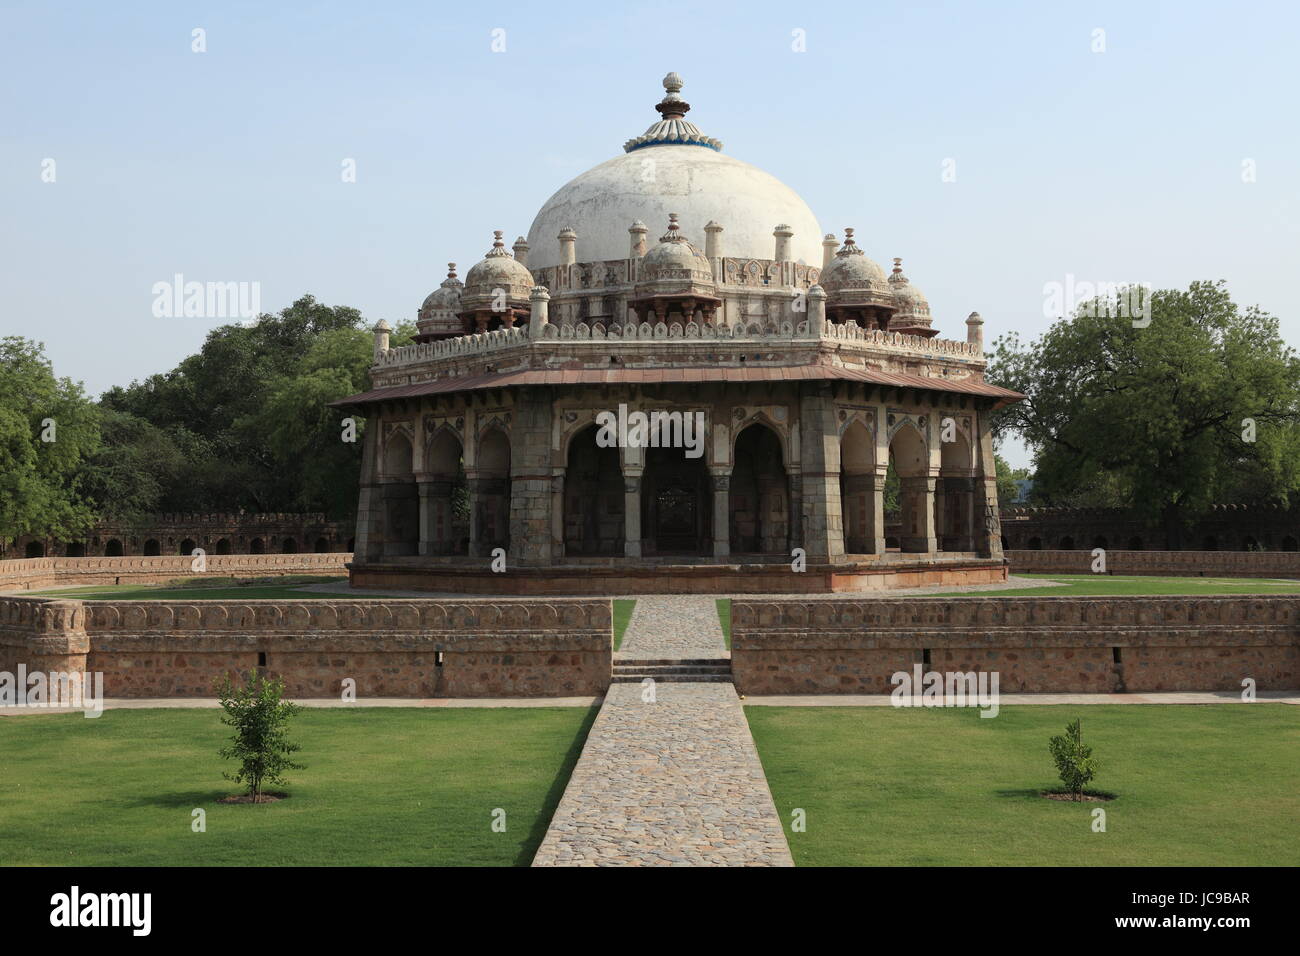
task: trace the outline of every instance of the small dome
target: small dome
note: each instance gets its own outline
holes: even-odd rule
[[[928,301],[920,289],[912,285],[902,270],[900,258],[895,258],[893,272],[888,279],[898,308],[895,318],[910,317],[924,319],[927,325],[931,317],[930,307]]]
[[[676,213],[670,213],[668,231],[659,241],[641,260],[640,282],[655,282],[663,280],[681,280],[683,285],[704,283],[710,285],[714,283],[711,264],[701,251],[681,234]]]
[[[493,246],[484,259],[470,269],[466,277],[462,301],[468,307],[493,298],[499,288],[506,293],[507,298],[526,301],[535,282],[531,272],[514,258],[504,245],[502,230],[494,233],[495,240]]]
[[[840,293],[870,293],[891,295],[890,287],[882,268],[867,256],[856,246],[852,228],[846,228],[844,244],[821,275],[819,280],[829,296],[833,297]]]
[[[459,311],[464,284],[457,278],[455,263],[448,263],[448,274],[439,287],[427,296],[420,307],[419,314],[422,319],[436,311]]]

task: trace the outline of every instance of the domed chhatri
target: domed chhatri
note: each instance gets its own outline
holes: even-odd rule
[[[417,342],[434,341],[463,334],[459,315],[464,284],[457,278],[456,263],[448,263],[448,274],[439,287],[427,296],[421,305],[417,318]]]
[[[528,268],[516,260],[504,245],[502,231],[496,230],[493,246],[483,259],[469,270],[461,297],[462,306],[460,315],[466,324],[465,331],[486,331],[490,323],[497,322],[510,328],[518,318],[526,318],[529,312],[529,294],[535,283]]]
[[[551,198],[509,250],[499,230],[489,252],[459,281],[455,270],[420,304],[416,344],[392,349],[386,324],[376,325],[372,390],[335,403],[367,415],[352,583],[356,586],[487,593],[822,592],[1005,580],[990,427],[993,410],[1022,396],[984,381],[983,320],[971,312],[962,340],[939,339],[928,302],[895,261],[890,276],[860,248],[852,227],[837,242],[793,191],[762,171],[722,154],[721,143],[687,121],[680,76],[668,74],[658,120],[617,157],[572,180]],[[891,465],[899,481],[899,513],[885,514],[884,482]],[[624,424],[612,444],[606,432],[609,416]],[[633,420],[643,416],[648,429],[639,440]]]

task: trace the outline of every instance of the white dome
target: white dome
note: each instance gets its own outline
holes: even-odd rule
[[[567,183],[544,204],[528,232],[530,269],[558,266],[562,260],[557,236],[565,226],[577,232],[576,260],[582,262],[623,259],[629,257],[629,228],[635,219],[651,223],[666,222],[670,213],[677,213],[683,235],[702,248],[705,242],[705,225],[712,219],[723,227],[721,238],[723,256],[738,258],[773,259],[775,247],[774,228],[783,222],[792,228],[791,258],[820,268],[822,231],[810,208],[795,192],[768,173],[707,147],[692,144],[644,146],[603,163]]]

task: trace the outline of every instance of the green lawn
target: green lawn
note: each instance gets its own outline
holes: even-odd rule
[[[730,599],[717,599],[715,603],[719,620],[724,637],[725,645],[727,649],[731,649],[731,603]]]
[[[1258,703],[1216,705],[1004,706],[996,718],[980,718],[974,709],[924,709],[748,706],[745,710],[797,865],[1300,865],[1300,707]],[[1118,795],[1112,802],[1078,804],[1045,800],[1037,792],[1061,785],[1048,752],[1048,739],[1080,715],[1085,740],[1102,763],[1094,788]],[[1100,806],[1107,812],[1107,833],[1091,832],[1091,811]],[[793,809],[806,810],[806,833],[790,832]]]
[[[290,723],[307,769],[290,773],[289,799],[267,805],[222,805],[216,800],[239,789],[220,775],[230,764],[215,755],[230,734],[216,710],[111,710],[92,720],[79,714],[0,717],[0,865],[529,865],[544,833],[596,713],[596,708],[307,709]],[[206,810],[206,833],[191,832],[191,810]],[[506,832],[491,830],[493,810],[506,811]]]
[[[612,611],[614,650],[619,650],[623,642],[625,632],[630,623],[636,604],[636,600],[626,599],[615,599],[613,603]]]
[[[1300,581],[1282,582],[1275,579],[1136,576],[1092,574],[1016,574],[1015,577],[1061,582],[1061,586],[1049,585],[1039,588],[1026,588],[969,592],[966,596],[1027,596],[1044,595],[1067,596],[1152,595],[1219,595],[1300,593]],[[958,596],[957,592],[929,596]]]

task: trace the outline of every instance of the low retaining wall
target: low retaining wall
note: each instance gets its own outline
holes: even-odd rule
[[[609,683],[612,665],[611,603],[607,600],[489,601],[403,600],[282,602],[88,602],[13,597],[0,599],[0,669],[15,673],[19,662],[31,670],[103,672],[105,695],[111,697],[212,697],[213,680],[228,672],[261,667],[284,678],[289,697],[340,697],[346,679],[353,679],[357,697],[435,697],[582,696],[603,694]]]
[[[1243,678],[1254,678],[1258,690],[1300,689],[1300,596],[1210,598],[1162,597],[1100,598],[1022,597],[885,600],[734,600],[732,606],[732,669],[738,691],[745,694],[889,693],[891,675],[920,663],[935,671],[997,671],[1001,692],[1112,692],[1241,690]]]
[[[1131,551],[1105,550],[1107,573],[1129,575],[1289,578],[1300,578],[1300,552],[1258,551]],[[1092,573],[1093,556],[1091,550],[1012,550],[1005,552],[1012,573]]]
[[[242,555],[206,555],[206,572],[195,572],[191,556],[64,557],[0,560],[0,590],[38,590],[61,586],[165,583],[174,579],[205,576],[244,578],[271,577],[300,574],[343,574],[352,556],[350,552]]]

